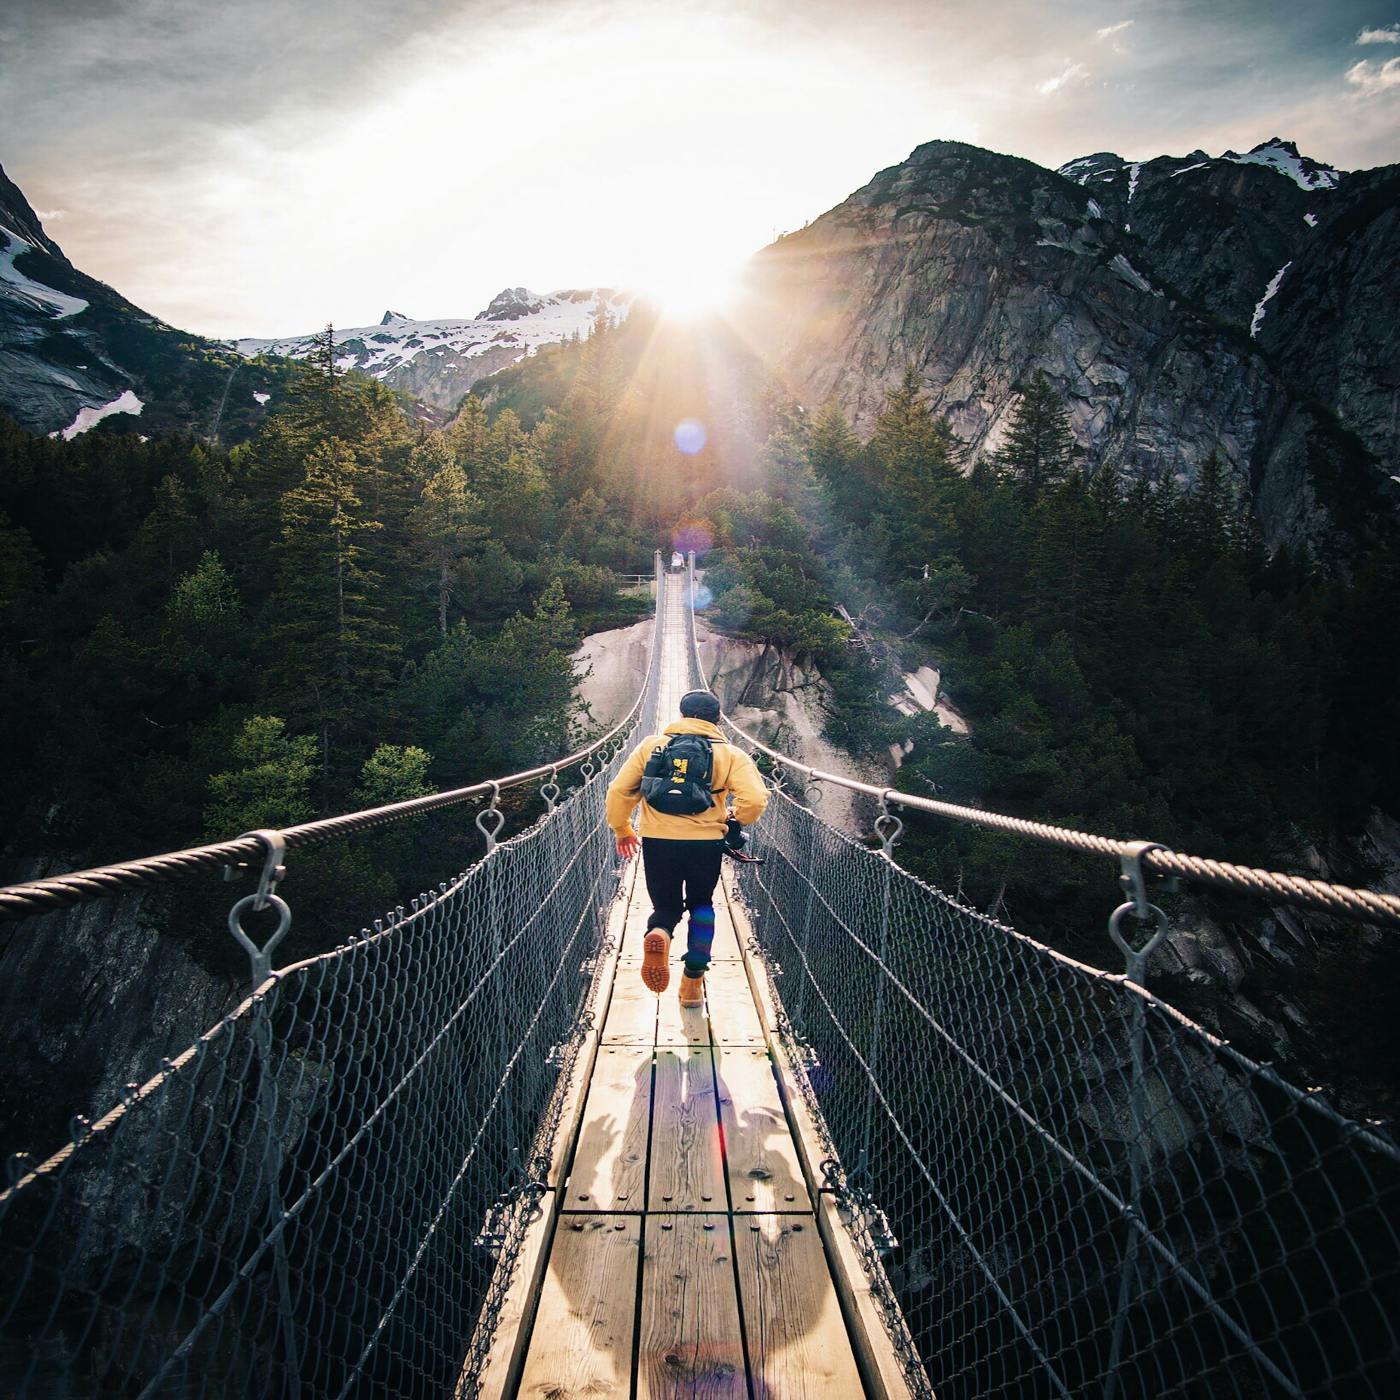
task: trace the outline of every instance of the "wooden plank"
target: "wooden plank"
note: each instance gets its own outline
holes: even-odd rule
[[[657,1046],[707,1046],[712,1040],[711,1024],[703,1004],[696,1008],[682,1008],[679,1003],[678,988],[682,972],[681,964],[673,964],[671,985],[659,999],[656,1039]]]
[[[777,1035],[770,1033],[768,1045],[806,1182],[817,1207],[817,1217],[848,1332],[854,1342],[866,1395],[873,1400],[908,1400],[914,1393],[901,1365],[900,1353],[891,1337],[862,1258],[829,1192],[819,1190],[823,1143],[814,1115],[800,1091],[797,1070],[790,1064]],[[752,991],[766,1026],[777,1025],[777,1004],[763,965],[746,957]],[[727,906],[732,910],[742,945],[747,941],[747,916],[731,895],[727,876],[722,887]],[[913,1355],[906,1324],[900,1319],[904,1347]]]
[[[647,1208],[653,1212],[724,1210],[726,1202],[712,1060],[709,1046],[658,1049],[656,1055]]]
[[[729,1222],[726,1216],[648,1216],[644,1249],[640,1343],[636,1394],[639,1400],[747,1400],[748,1388],[734,1279]]]
[[[716,918],[714,941],[712,947],[712,957],[715,962],[740,959],[742,955],[732,919],[729,914],[726,904],[717,891],[715,906]]]
[[[716,1049],[715,1062],[730,1197],[735,1211],[749,1213],[810,1211],[812,1207],[767,1048]]]
[[[614,983],[611,1003],[603,1026],[602,1041],[603,1045],[614,1044],[651,1045],[655,1043],[658,997],[641,983],[639,972],[622,973],[620,969]]]
[[[813,1216],[766,1215],[735,1220],[739,1282],[754,1394],[793,1400],[833,1400],[864,1395],[863,1388]]]
[[[534,1400],[581,1400],[612,1396],[625,1400],[630,1388],[641,1222],[638,1216],[570,1216],[560,1221],[535,1319],[519,1395]]]
[[[740,1041],[763,1043],[763,1028],[743,963],[726,963],[714,967],[706,975],[706,994],[712,1028],[719,1043],[736,1043]]]
[[[599,1049],[563,1204],[565,1211],[641,1210],[644,1204],[647,1148],[650,1116],[653,1050],[650,1046],[602,1045]]]

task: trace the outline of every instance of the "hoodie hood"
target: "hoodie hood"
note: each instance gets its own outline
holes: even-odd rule
[[[667,725],[662,732],[667,735],[696,735],[724,743],[724,735],[716,724],[696,718],[682,718]]]

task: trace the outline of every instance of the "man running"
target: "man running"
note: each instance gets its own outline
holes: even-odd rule
[[[622,859],[631,859],[641,847],[647,890],[653,906],[643,944],[642,982],[659,995],[669,984],[669,950],[672,933],[683,912],[689,910],[688,942],[678,1000],[683,1007],[699,1007],[703,1001],[703,976],[709,964],[714,933],[713,892],[719,876],[726,837],[757,821],[767,805],[768,793],[751,757],[727,743],[717,725],[722,707],[710,691],[696,690],[683,695],[679,705],[681,719],[642,741],[632,752],[607,791],[606,814]],[[630,822],[640,802],[640,844]],[[733,818],[726,811],[730,797],[734,804]]]

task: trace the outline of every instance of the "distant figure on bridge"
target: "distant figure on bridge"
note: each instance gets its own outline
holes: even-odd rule
[[[643,944],[642,980],[650,990],[660,995],[669,983],[669,950],[672,933],[683,912],[689,911],[688,942],[679,994],[681,1006],[696,1007],[703,1003],[703,976],[710,963],[715,917],[712,901],[726,842],[737,845],[744,827],[756,822],[767,805],[768,793],[752,758],[726,742],[718,726],[721,704],[711,692],[697,689],[680,698],[680,719],[637,745],[608,789],[606,814],[624,861],[642,850],[647,890],[653,906]],[[630,822],[640,802],[639,839]]]

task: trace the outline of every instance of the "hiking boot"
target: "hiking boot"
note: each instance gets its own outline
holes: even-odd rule
[[[670,936],[664,929],[652,928],[647,931],[643,940],[643,959],[641,974],[644,985],[658,995],[665,991],[669,983],[669,969],[668,965]]]
[[[704,1000],[704,974],[693,975],[687,971],[683,974],[678,991],[679,1003],[682,1008],[691,1009],[702,1007]]]

